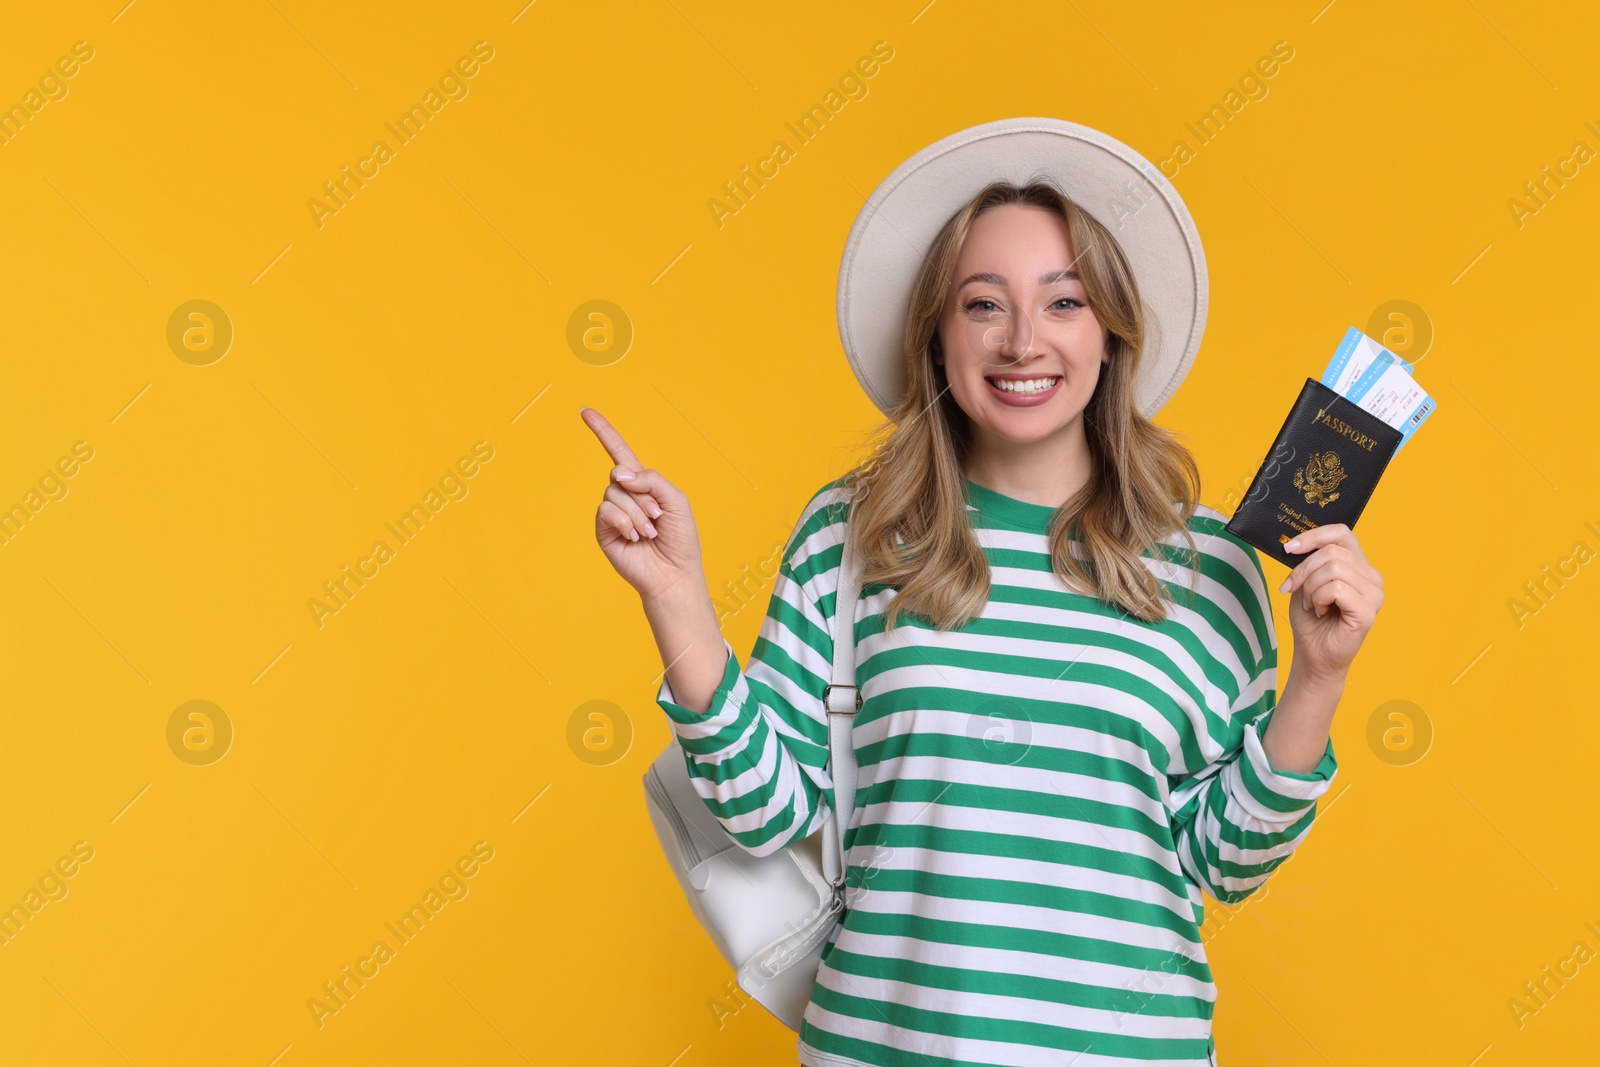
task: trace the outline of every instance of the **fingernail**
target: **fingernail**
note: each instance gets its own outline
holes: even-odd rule
[[[625,468],[619,468],[615,475],[616,479],[620,481],[625,481],[632,480],[636,477],[633,473]]]
[[[643,503],[644,509],[651,518],[658,518],[662,515],[663,511],[652,499],[646,498]]]
[[[1285,550],[1290,552],[1297,551],[1299,547],[1299,543],[1297,539],[1287,542],[1284,546]]]
[[[645,524],[645,531],[648,537],[653,537],[657,536],[657,530],[653,525],[647,521]]]
[[[1290,577],[1286,577],[1284,581],[1280,586],[1279,592],[1287,592],[1291,584],[1292,576]]]
[[[629,537],[631,541],[636,542],[639,540],[639,533],[635,530],[629,530]]]

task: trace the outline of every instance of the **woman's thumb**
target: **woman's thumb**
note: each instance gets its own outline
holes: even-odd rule
[[[682,498],[682,494],[657,470],[650,468],[634,471],[622,465],[613,468],[612,476],[619,486],[635,496],[644,495],[652,496],[663,508],[676,510],[675,506]]]

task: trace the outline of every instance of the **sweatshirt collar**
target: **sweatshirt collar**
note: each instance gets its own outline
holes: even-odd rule
[[[1047,534],[1056,509],[1049,506],[1036,504],[1005,495],[976,483],[969,478],[965,483],[968,506],[987,519],[1003,525],[1041,534]]]

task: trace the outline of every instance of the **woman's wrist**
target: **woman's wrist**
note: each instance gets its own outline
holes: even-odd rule
[[[1298,688],[1315,691],[1342,694],[1348,677],[1348,671],[1321,669],[1313,667],[1307,662],[1291,666],[1290,681],[1295,682]]]
[[[640,601],[648,617],[682,617],[692,613],[696,609],[711,602],[707,582],[703,571],[697,570],[685,574],[671,585],[648,595],[640,593]]]

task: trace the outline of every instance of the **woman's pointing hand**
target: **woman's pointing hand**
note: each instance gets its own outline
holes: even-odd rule
[[[596,534],[598,544],[616,571],[647,601],[658,599],[685,581],[702,594],[706,588],[697,530],[687,497],[655,470],[643,468],[617,430],[596,410],[584,406],[579,412],[586,425],[593,431],[613,462],[608,483],[596,513]]]

